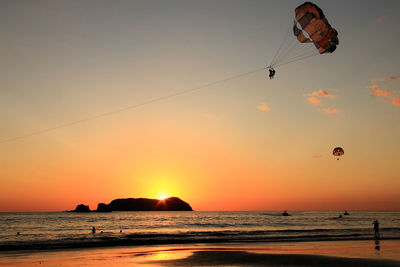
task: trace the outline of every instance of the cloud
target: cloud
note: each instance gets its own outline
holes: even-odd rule
[[[340,111],[334,108],[326,108],[328,109],[324,109],[324,112],[327,114],[334,114],[339,112]]]
[[[385,90],[387,89],[382,89],[381,86],[380,86],[375,83],[380,82],[388,82],[398,80],[400,80],[400,75],[396,76],[387,76],[382,78],[370,80],[372,84],[366,87],[372,90],[372,95],[377,96],[383,97],[387,99],[391,99],[392,101],[391,103],[396,106],[400,106],[400,97],[395,96],[393,91]]]
[[[268,105],[267,105],[263,102],[261,102],[259,106],[255,107],[259,110],[264,111],[269,111],[270,109]]]
[[[376,96],[380,96],[389,97],[392,93],[386,90],[374,90],[373,95]]]
[[[379,80],[381,81],[388,81],[399,80],[400,78],[400,76],[386,76],[388,77],[384,77]]]
[[[313,155],[312,158],[317,159],[321,158],[323,156],[321,155]]]
[[[366,87],[373,90],[380,90],[380,86],[379,86],[375,84],[371,85]]]
[[[306,100],[308,100],[308,102],[315,104],[319,104],[321,102],[318,98],[314,97],[310,97]]]
[[[318,90],[308,94],[308,96],[313,97],[333,97],[336,95],[331,94],[326,91],[322,89],[320,89]]]
[[[319,89],[317,90],[307,94],[307,101],[313,104],[317,104],[317,105],[321,104],[321,99],[324,98],[333,98],[337,96],[333,94],[332,94],[327,91],[322,89]],[[326,109],[318,108],[319,111],[323,111],[328,114],[336,113],[339,111],[335,109]]]
[[[390,97],[392,94],[391,92],[386,90],[382,90],[381,87],[375,84],[371,85],[366,87],[370,89],[373,91],[373,95],[376,96]]]
[[[392,103],[392,104],[396,106],[400,106],[400,97],[396,97],[398,98],[393,98]]]
[[[308,98],[307,101],[314,104],[318,104],[321,102],[320,98],[328,98],[335,97],[335,95],[328,93],[326,90],[320,89],[316,91],[314,91],[312,92],[307,94]]]
[[[376,24],[377,23],[381,23],[388,18],[386,17],[388,16],[381,16],[375,19]]]
[[[211,114],[204,114],[204,115],[207,119],[216,121],[220,120],[220,118]]]
[[[326,91],[321,89],[319,90],[318,91],[319,96],[326,97],[334,97],[334,95],[332,94],[330,94]]]
[[[377,79],[375,79],[371,80],[371,83],[382,82],[387,81],[391,81],[400,80],[400,75],[398,76],[388,76]]]

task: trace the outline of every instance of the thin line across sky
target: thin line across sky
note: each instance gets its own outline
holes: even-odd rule
[[[264,67],[256,69],[250,71],[235,75],[222,79],[199,86],[158,97],[139,103],[127,106],[114,110],[102,113],[73,121],[61,124],[55,126],[34,131],[24,134],[4,139],[0,141],[0,144],[2,144],[38,135],[59,129],[68,127],[74,125],[97,119],[108,116],[134,109],[153,103],[162,101],[178,96],[186,94],[229,81],[253,74],[261,71],[267,69]]]

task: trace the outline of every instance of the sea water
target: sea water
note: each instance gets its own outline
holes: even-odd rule
[[[185,244],[196,243],[220,243],[304,241],[369,240],[374,238],[373,220],[378,220],[380,224],[380,239],[400,239],[400,212],[369,212],[353,211],[339,219],[340,212],[335,211],[315,212],[294,211],[290,212],[290,216],[282,216],[282,212],[268,211],[239,211],[207,212],[198,211],[154,212],[122,212],[100,213],[95,212],[85,213],[61,212],[15,212],[0,213],[0,251],[10,251],[32,249],[74,248],[131,245]],[[97,231],[92,233],[93,226]]]

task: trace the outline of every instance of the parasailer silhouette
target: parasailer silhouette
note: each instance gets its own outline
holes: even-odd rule
[[[274,79],[275,71],[272,67],[269,67],[269,77],[270,79]]]

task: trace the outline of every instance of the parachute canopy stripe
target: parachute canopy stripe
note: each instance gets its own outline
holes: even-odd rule
[[[300,20],[301,18],[302,17],[308,13],[313,15],[313,17],[320,18],[326,17],[325,16],[322,10],[316,5],[310,2],[306,2],[296,8],[295,11],[296,16],[296,20]]]
[[[336,47],[339,43],[337,31],[331,27],[322,10],[316,5],[310,2],[306,2],[299,6],[295,10],[295,19],[293,27],[293,33],[297,38],[299,42],[304,43],[313,42],[315,46],[320,54],[327,53],[331,53],[335,51]]]

